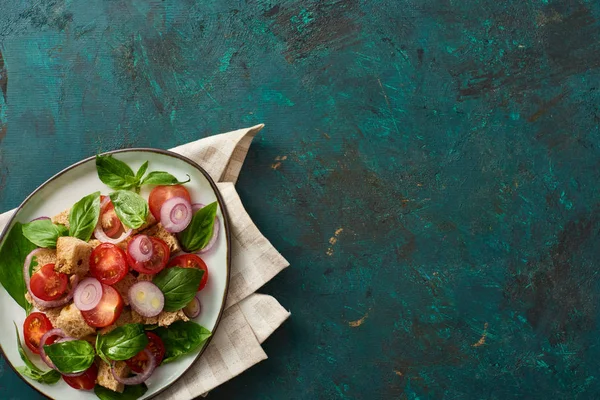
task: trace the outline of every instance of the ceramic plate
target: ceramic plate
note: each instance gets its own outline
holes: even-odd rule
[[[152,149],[128,149],[112,152],[114,157],[125,162],[135,171],[146,161],[150,161],[148,171],[166,171],[184,181],[189,174],[191,181],[185,185],[190,193],[193,202],[208,204],[218,200],[219,208],[217,213],[221,225],[219,237],[213,249],[202,257],[208,265],[210,276],[207,286],[200,292],[202,313],[194,320],[214,333],[224,308],[229,278],[230,261],[229,228],[223,201],[213,181],[201,167],[192,161],[180,155],[168,151]],[[106,194],[112,191],[98,179],[94,156],[75,164],[59,173],[43,184],[22,203],[2,234],[0,241],[1,246],[9,229],[17,222],[25,223],[40,216],[53,216],[70,207],[83,197],[96,191]],[[22,326],[26,316],[24,311],[0,285],[0,346],[9,364],[14,368],[25,364],[18,355],[13,320],[17,325],[22,336]],[[147,382],[149,390],[142,399],[151,398],[175,382],[196,360],[208,345],[208,341],[200,351],[158,368]],[[21,377],[30,385],[40,392],[52,399],[76,398],[84,400],[98,399],[94,393],[75,390],[67,385],[62,379],[55,385],[40,384],[26,377]],[[48,369],[38,357],[29,353],[31,359],[44,369]],[[147,199],[150,189],[142,186],[141,195]]]

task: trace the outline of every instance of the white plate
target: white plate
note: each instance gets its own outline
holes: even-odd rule
[[[150,149],[127,149],[108,153],[128,164],[136,172],[143,162],[149,161],[148,171],[167,171],[183,181],[190,175],[192,181],[185,185],[190,193],[193,202],[208,204],[218,200],[219,208],[217,213],[221,225],[219,237],[213,249],[202,257],[207,264],[209,271],[208,285],[200,292],[202,313],[194,320],[214,333],[224,308],[229,278],[230,262],[229,227],[223,201],[213,181],[203,169],[192,161],[180,155],[162,150]],[[83,197],[96,191],[107,194],[112,191],[98,179],[94,156],[75,164],[59,173],[43,184],[22,203],[2,234],[0,241],[1,246],[8,231],[17,222],[25,223],[40,216],[53,216],[70,207]],[[22,326],[26,316],[24,311],[0,285],[0,346],[12,368],[23,365],[17,350],[13,320],[18,325],[22,339]],[[148,391],[141,399],[146,399],[154,396],[176,381],[194,362],[206,348],[208,341],[201,350],[171,363],[159,367],[148,381]],[[52,399],[76,398],[84,400],[98,399],[95,393],[76,390],[67,385],[62,379],[57,384],[49,385],[38,383],[26,377],[21,377],[29,384],[37,390]],[[47,368],[38,357],[29,352],[30,358],[45,369]],[[143,187],[140,195],[148,198],[149,188]]]

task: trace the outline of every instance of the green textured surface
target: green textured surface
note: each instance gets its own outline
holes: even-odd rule
[[[600,37],[600,4],[596,1],[510,0],[248,1],[33,1],[0,1],[0,210],[10,209],[55,172],[96,152],[131,146],[170,147],[211,134],[264,122],[266,126],[251,148],[237,188],[256,224],[293,265],[262,289],[292,311],[292,318],[264,344],[270,358],[211,393],[209,398],[244,399],[550,399],[600,399],[599,253]],[[4,399],[37,399],[35,393],[0,363],[0,397]]]

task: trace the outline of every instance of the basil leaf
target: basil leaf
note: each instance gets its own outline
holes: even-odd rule
[[[9,231],[0,250],[0,282],[4,288],[19,305],[28,312],[33,308],[25,298],[26,288],[23,275],[23,264],[28,254],[37,247],[24,236],[22,230],[22,224],[17,222]]]
[[[30,360],[25,351],[21,342],[19,332],[16,324],[14,324],[17,338],[17,346],[19,354],[21,358],[26,365],[22,366],[16,367],[17,371],[23,375],[41,383],[52,384],[56,383],[61,378],[61,374],[54,370],[50,370],[44,371],[39,368]]]
[[[162,339],[166,351],[163,363],[168,363],[173,361],[184,355],[194,352],[201,348],[202,346],[211,335],[209,330],[192,321],[177,321],[167,328],[161,327],[153,331]]]
[[[148,161],[147,161],[143,163],[138,170],[135,176],[136,180],[139,182],[141,182],[144,175],[148,168]]]
[[[191,181],[189,174],[187,181],[178,181],[176,177],[166,172],[160,171],[155,171],[150,173],[141,181],[141,185],[170,185],[183,184]]]
[[[145,333],[143,324],[127,324],[115,329],[106,335],[97,335],[96,348],[99,354],[106,362],[106,358],[117,361],[126,360],[133,357],[145,348],[148,343],[148,338]]]
[[[126,385],[122,393],[116,392],[99,385],[96,385],[94,389],[95,394],[102,400],[136,400],[141,397],[146,393],[148,389],[146,385],[142,383],[138,385]]]
[[[84,241],[89,241],[97,224],[100,213],[100,192],[98,191],[82,198],[81,200],[74,204],[69,214],[70,236],[78,238]]]
[[[30,241],[40,247],[49,248],[56,248],[56,243],[59,236],[68,236],[69,230],[64,225],[54,224],[51,220],[45,219],[43,220],[35,220],[23,225],[22,229],[23,231],[23,235]]]
[[[96,165],[99,179],[105,184],[114,190],[127,189],[131,188],[137,181],[131,168],[125,163],[115,158],[111,155],[104,156],[98,155],[96,157]],[[126,179],[128,178],[134,178],[133,181]]]
[[[90,343],[84,340],[75,340],[43,346],[46,354],[54,364],[59,371],[63,373],[78,373],[86,371],[94,361],[95,355],[94,349]]]
[[[136,193],[130,191],[120,190],[109,194],[110,198],[115,208],[116,213],[121,222],[129,228],[136,229],[142,226],[147,220],[149,210],[147,201]]]
[[[192,220],[186,229],[179,233],[178,238],[183,248],[190,253],[195,252],[205,247],[212,237],[217,207],[217,202],[213,202],[197,211],[192,218]]]
[[[154,277],[153,282],[164,293],[164,310],[170,312],[179,310],[187,305],[193,299],[196,294],[203,275],[204,271],[194,268],[186,268],[175,267],[165,269]]]

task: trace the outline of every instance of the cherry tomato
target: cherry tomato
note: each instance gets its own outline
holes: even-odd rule
[[[124,304],[121,296],[118,291],[111,286],[103,284],[102,286],[103,290],[103,295],[98,305],[94,309],[87,311],[82,311],[81,314],[89,326],[100,328],[108,326],[114,323],[119,317],[123,309]]]
[[[155,274],[161,271],[166,266],[170,256],[170,247],[162,240],[155,237],[149,237],[153,245],[153,254],[150,260],[142,263],[136,260],[127,253],[127,260],[130,266],[135,270],[141,273],[148,274]]]
[[[122,228],[122,224],[117,215],[114,209],[114,206],[110,200],[101,210],[100,219],[102,227],[106,235],[110,237],[115,237],[120,232]],[[106,196],[101,196],[101,201],[105,200]]]
[[[188,191],[184,186],[180,185],[172,185],[170,186],[158,186],[154,188],[151,192],[149,196],[149,204],[150,210],[152,214],[156,220],[160,221],[160,211],[162,206],[165,201],[173,197],[182,197],[186,199],[191,203],[191,198]]]
[[[98,367],[93,363],[83,374],[75,377],[62,376],[63,380],[70,386],[76,389],[81,390],[92,390],[95,385],[98,373]]]
[[[45,314],[38,312],[33,312],[24,320],[23,331],[25,343],[32,352],[39,354],[39,347],[42,336],[53,328],[52,324]],[[47,340],[45,344],[52,344],[57,337],[52,337]]]
[[[207,266],[203,260],[198,256],[194,254],[184,254],[173,258],[168,264],[167,268],[173,267],[190,268],[196,268],[204,271],[204,273],[198,289],[198,291],[202,290],[206,286],[208,278],[208,270]]]
[[[68,279],[67,274],[55,272],[55,264],[46,264],[31,277],[30,284],[31,290],[35,296],[46,301],[51,301],[59,299],[66,291],[68,283]]]
[[[150,350],[156,359],[157,363],[157,366],[161,364],[165,354],[165,348],[163,343],[159,336],[151,332],[146,332],[149,342],[145,349]],[[148,357],[144,351],[142,351],[135,356],[130,359],[125,361],[127,365],[131,368],[131,370],[137,373],[141,373],[145,368],[148,361]]]
[[[112,285],[123,279],[127,274],[129,270],[127,263],[127,258],[124,251],[115,245],[110,243],[102,243],[93,250],[90,256],[90,273],[103,284]]]

